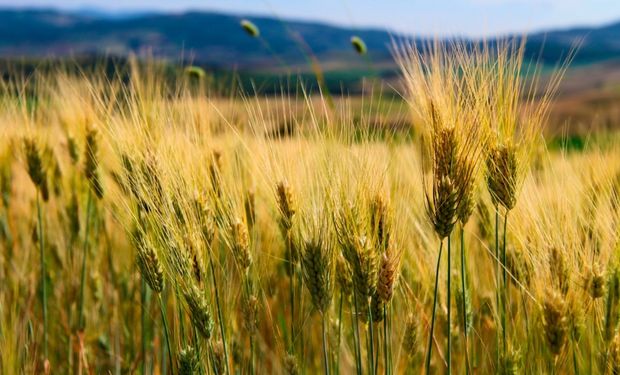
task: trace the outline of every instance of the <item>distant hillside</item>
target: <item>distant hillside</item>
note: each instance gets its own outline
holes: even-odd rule
[[[579,47],[574,63],[578,65],[585,64],[603,62],[620,58],[620,22],[611,24],[596,28],[574,28],[562,30],[553,30],[528,36],[528,51],[531,56],[540,56],[544,60],[550,62],[556,61],[566,55],[567,51],[577,43]]]
[[[125,56],[132,52],[142,56],[149,55],[179,60],[182,56],[205,65],[244,69],[278,68],[282,61],[289,66],[305,66],[306,62],[302,49],[311,50],[328,69],[354,66],[364,67],[368,62],[356,56],[349,43],[351,35],[359,35],[367,44],[371,60],[374,64],[392,66],[389,47],[393,38],[400,39],[405,36],[390,34],[387,30],[365,29],[351,29],[313,22],[283,21],[265,17],[249,17],[261,30],[261,42],[253,39],[244,33],[238,23],[245,17],[209,12],[190,12],[179,14],[163,14],[141,13],[111,16],[93,11],[67,13],[51,10],[0,10],[0,57],[32,57],[102,55]],[[576,40],[584,39],[575,63],[589,63],[620,58],[620,23],[597,28],[582,28],[541,33],[529,36],[528,53],[551,63],[564,56]]]
[[[255,68],[274,66],[280,59],[290,66],[304,64],[305,60],[301,48],[305,42],[317,57],[324,63],[350,60],[356,58],[349,41],[352,34],[358,35],[364,39],[371,53],[372,58],[381,61],[389,60],[390,34],[381,30],[351,30],[318,23],[296,22],[283,22],[270,18],[251,17],[253,21],[260,27],[261,40],[252,39],[238,26],[242,17],[215,13],[190,12],[181,14],[146,14],[123,18],[115,18],[86,14],[64,13],[47,10],[2,10],[0,14],[0,56],[8,57],[23,56],[33,57],[96,54],[126,55],[132,52],[139,54],[178,59],[182,56],[204,64],[224,67]]]

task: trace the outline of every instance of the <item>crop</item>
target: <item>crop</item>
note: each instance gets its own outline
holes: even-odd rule
[[[96,74],[74,75],[61,71],[1,84],[0,92],[0,373],[163,373],[168,374],[355,373],[359,374],[442,373],[616,373],[620,367],[620,144],[615,134],[605,134],[607,141],[570,154],[546,148],[544,125],[563,70],[541,77],[534,66],[529,74],[521,42],[506,42],[491,46],[436,45],[396,47],[403,106],[388,104],[400,125],[387,127],[385,101],[370,92],[361,104],[354,98],[335,98],[333,103],[302,89],[299,97],[268,98],[244,94],[224,98],[190,84],[185,69],[174,83],[136,65],[127,79],[104,79]]]

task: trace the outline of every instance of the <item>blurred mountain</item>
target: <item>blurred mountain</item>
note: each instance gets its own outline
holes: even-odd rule
[[[561,60],[573,46],[578,46],[577,54],[574,63],[578,65],[592,63],[602,62],[614,59],[620,58],[620,22],[610,24],[593,28],[573,28],[562,30],[553,30],[542,33],[538,33],[528,36],[528,53],[532,56],[540,56],[545,62],[555,62]]]
[[[334,94],[355,94],[363,92],[368,82],[362,78],[382,76],[385,87],[398,87],[397,70],[390,51],[393,40],[400,41],[414,38],[377,29],[353,29],[315,22],[285,21],[267,17],[241,16],[211,12],[188,12],[176,14],[164,14],[148,12],[112,12],[94,8],[83,8],[68,12],[42,9],[0,10],[0,79],[5,80],[31,74],[35,71],[54,71],[59,67],[98,72],[126,78],[130,71],[128,57],[133,54],[143,57],[163,58],[157,66],[172,83],[189,63],[206,67],[214,88],[224,94],[236,89],[239,82],[242,90],[266,94],[280,93],[284,90],[297,90],[300,81],[310,91],[317,85],[307,57],[312,54],[321,64],[327,89]],[[580,47],[562,83],[549,120],[559,133],[586,133],[598,128],[616,128],[620,120],[620,22],[599,27],[552,30],[528,35],[526,55],[549,66],[562,62],[575,46]],[[366,57],[357,56],[350,43],[352,35],[360,36],[367,45],[369,53]],[[251,38],[240,26],[240,20],[248,18],[260,28],[260,38]],[[392,89],[385,95],[398,95]],[[66,65],[67,57],[74,63]],[[428,41],[418,38],[421,45]],[[280,74],[290,71],[294,74]]]
[[[67,12],[42,9],[0,10],[0,57],[52,57],[98,55],[126,56],[131,53],[139,55],[178,60],[182,58],[203,64],[227,68],[256,69],[307,66],[307,57],[311,51],[327,70],[354,66],[365,67],[369,60],[357,57],[350,44],[351,35],[359,35],[368,46],[369,58],[373,64],[393,66],[390,50],[392,39],[401,40],[408,37],[377,29],[352,29],[315,22],[285,21],[267,17],[249,17],[260,29],[260,39],[255,39],[247,35],[239,25],[240,20],[247,17],[211,12],[193,12],[165,14],[143,12],[115,13],[88,8]],[[596,28],[578,28],[534,34],[528,37],[528,54],[549,63],[558,62],[578,40],[582,42],[575,64],[599,62],[620,57],[620,23]]]
[[[304,51],[312,51],[320,61],[326,63],[346,61],[355,57],[349,41],[353,32],[364,39],[374,60],[385,61],[390,59],[389,49],[390,34],[382,30],[353,30],[318,23],[289,21],[285,22],[272,18],[258,17],[251,18],[260,29],[261,37],[255,40],[243,31],[239,24],[242,17],[210,12],[190,12],[179,14],[136,14],[126,17],[112,16],[97,11],[89,10],[82,12],[62,12],[51,10],[0,10],[0,57],[51,57],[102,54],[122,56],[132,53],[142,56],[164,57],[177,60],[182,57],[204,64],[225,67],[250,68],[273,67],[280,65],[295,66],[305,63]]]

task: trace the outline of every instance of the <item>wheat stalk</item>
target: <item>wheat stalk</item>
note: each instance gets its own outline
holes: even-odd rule
[[[39,195],[46,202],[49,198],[47,179],[47,174],[44,168],[39,148],[36,142],[32,139],[24,139],[24,147],[26,155],[28,173],[31,180],[37,189],[36,203],[37,209],[38,237],[41,271],[41,300],[43,320],[43,346],[45,369],[49,368],[48,333],[48,314],[47,291],[47,273],[45,255],[45,239],[43,229],[43,225],[42,210]]]
[[[314,220],[307,232],[302,234],[303,250],[301,255],[302,269],[304,279],[304,283],[311,297],[311,300],[315,308],[320,312],[322,321],[323,350],[324,370],[325,374],[330,374],[330,369],[328,356],[326,324],[328,311],[333,297],[335,258],[335,253],[331,235],[327,230],[324,223],[322,225],[317,222],[319,219],[315,216],[310,220]]]

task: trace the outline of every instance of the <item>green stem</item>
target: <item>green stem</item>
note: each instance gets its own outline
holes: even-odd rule
[[[575,336],[575,328],[573,325],[571,328],[572,348],[573,365],[574,373],[575,375],[579,375],[580,374],[578,361],[577,354],[577,349],[579,344],[578,340]]]
[[[375,374],[376,375],[378,373],[379,357],[380,348],[378,342],[377,344],[377,348],[374,352],[374,363],[373,374]],[[377,338],[378,340],[378,337]]]
[[[368,331],[369,351],[368,355],[369,367],[369,372],[374,373],[374,339],[373,324],[372,311],[371,300],[369,299],[367,303],[368,315]]]
[[[384,341],[383,346],[384,358],[385,374],[388,375],[390,374],[389,360],[388,341],[388,333],[387,312],[387,304],[383,306],[383,337]]]
[[[465,366],[466,374],[469,375],[469,369],[470,365],[469,361],[468,344],[468,333],[467,331],[468,327],[466,305],[466,263],[465,248],[464,227],[464,223],[461,226],[461,273],[462,303],[463,327],[464,336],[465,340],[465,360],[466,364]]]
[[[525,327],[526,338],[528,338],[530,334],[529,325],[529,320],[525,294],[522,290],[521,292],[521,296],[523,308],[524,321]],[[525,344],[526,346],[525,351],[524,360],[527,361],[529,352],[529,340],[525,340]]]
[[[295,310],[294,295],[295,297],[294,288],[295,264],[293,258],[291,242],[290,234],[287,230],[286,237],[286,246],[288,254],[288,260],[290,281],[289,290],[289,300],[291,312],[290,331],[290,346],[289,351],[294,354],[295,330]]]
[[[41,276],[41,283],[42,291],[41,296],[43,319],[43,337],[44,359],[48,361],[48,322],[47,299],[46,265],[44,249],[44,244],[43,225],[41,204],[38,189],[37,191],[37,196],[36,200],[38,223],[39,246],[40,254]]]
[[[66,361],[67,365],[67,369],[73,369],[73,336],[71,332],[68,332],[67,344],[67,356]],[[71,304],[67,302],[66,307],[67,321],[70,322],[72,321],[72,311]]]
[[[160,305],[160,307],[164,329],[164,333],[166,341],[166,345],[169,359],[170,363],[170,370],[174,375],[174,365],[171,346],[169,330],[167,321],[166,308],[161,297],[161,293],[158,294]]]
[[[496,304],[498,311],[498,314],[502,314],[498,310],[501,310],[501,299],[500,295],[501,283],[501,275],[499,249],[499,207],[497,204],[495,207],[495,246],[496,268]],[[499,329],[500,322],[498,318],[497,322],[498,327],[496,327],[496,371],[500,371],[500,327]]]
[[[250,361],[249,365],[250,369],[250,374],[254,375],[254,336],[252,333],[249,338],[250,342]],[[252,283],[250,279],[249,270],[245,273],[244,278],[244,282],[245,288],[246,298],[249,298],[252,294]]]
[[[326,320],[325,315],[326,314],[322,313],[322,333],[323,349],[324,371],[325,375],[330,375],[328,358],[327,351],[327,343],[326,324]]]
[[[354,336],[356,343],[356,370],[358,375],[362,375],[361,354],[361,345],[360,341],[361,341],[359,330],[358,314],[359,312],[357,300],[357,292],[355,288],[353,288],[354,294],[354,306],[355,314],[353,318],[353,322],[355,330],[354,331]]]
[[[147,289],[145,279],[141,277],[141,333],[142,337],[141,348],[142,363],[141,367],[143,375],[146,375],[147,371],[146,366],[147,361],[146,358],[147,344],[146,321],[146,291]]]
[[[297,322],[301,321],[301,317],[303,316],[304,298],[303,292],[304,288],[303,275],[301,269],[296,267],[296,272],[298,277],[296,285],[297,288],[296,295],[300,297],[299,306],[297,313],[301,315],[297,317]],[[300,337],[296,337],[296,341],[300,342],[300,363],[305,363],[305,351],[304,330],[300,328],[298,333],[295,333]],[[305,375],[306,366],[302,366],[302,375]]]
[[[208,370],[207,374],[211,374],[211,370],[215,375],[220,375],[217,368],[216,363],[215,356],[213,348],[213,345],[211,341],[208,341],[207,345],[208,357],[208,362],[206,366]]]
[[[576,352],[576,342],[575,345],[573,345],[572,355],[573,359],[573,363],[574,373],[575,375],[579,375],[579,370]],[[574,342],[574,338],[573,336],[573,340]]]
[[[447,303],[447,366],[447,373],[451,375],[451,351],[452,347],[451,342],[451,235],[448,235],[447,240]]]
[[[393,310],[392,308],[388,308],[387,312],[389,312],[387,316],[388,324],[388,337],[392,338],[392,322],[393,322],[392,318],[393,314]],[[390,343],[389,348],[389,363],[390,375],[392,372],[393,366],[393,362],[392,347]],[[392,303],[390,300],[390,307]]]
[[[86,267],[88,251],[88,247],[90,219],[90,214],[92,202],[92,194],[89,188],[88,195],[86,213],[86,220],[84,237],[83,254],[81,274],[80,284],[79,305],[79,325],[78,323],[79,330],[83,331],[85,327],[84,316],[84,299],[86,272]]]
[[[336,375],[340,373],[339,369],[340,357],[341,339],[342,329],[342,320],[343,300],[344,300],[343,296],[343,292],[341,290],[340,295],[339,308],[338,329],[338,336],[337,344],[338,342],[335,365],[336,373]]]
[[[254,336],[255,335],[251,334],[249,339],[250,341],[250,374],[254,375],[255,374],[254,359]]]
[[[204,375],[205,370],[204,370],[202,358],[202,353],[200,340],[200,336],[199,336],[195,327],[194,326],[192,331],[193,333],[194,342],[196,347],[196,351],[199,359],[199,373],[200,375]],[[207,364],[206,369],[207,367],[207,372],[209,372],[209,368]]]
[[[590,374],[595,373],[593,372],[594,366],[594,362],[593,357],[594,359],[593,347],[594,345],[593,340],[595,339],[594,335],[589,335],[589,365],[588,363],[589,371]],[[592,326],[591,324],[591,328],[593,328]]]
[[[507,326],[506,322],[507,308],[507,301],[508,297],[507,290],[507,279],[506,256],[506,235],[507,229],[508,211],[506,211],[504,219],[503,237],[502,252],[502,269],[503,273],[502,296],[502,323],[503,345],[503,353],[505,358],[507,351]]]
[[[181,296],[178,283],[176,283],[175,292],[175,302],[177,307],[177,311],[179,322],[179,327],[181,343],[182,347],[185,347],[186,343],[185,330],[184,319],[184,315],[183,310],[181,304]]]
[[[211,271],[214,290],[219,323],[222,339],[224,354],[226,365],[226,370],[228,374],[230,374],[229,363],[227,349],[227,345],[225,329],[223,319],[220,303],[217,281],[215,273],[215,269],[212,257],[214,256],[210,253],[209,258]]]
[[[433,305],[431,323],[428,346],[427,348],[426,367],[426,374],[429,375],[430,373],[430,367],[432,352],[432,348],[434,328],[436,313],[436,306],[439,282],[438,284],[440,263],[443,247],[443,240],[440,245],[435,275],[435,283],[434,290]]]

